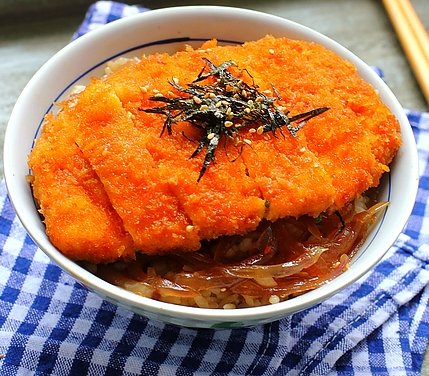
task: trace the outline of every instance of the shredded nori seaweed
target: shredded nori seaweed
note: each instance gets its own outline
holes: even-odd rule
[[[308,120],[327,111],[329,107],[322,107],[289,117],[289,112],[274,103],[281,98],[274,86],[273,89],[276,97],[270,97],[259,91],[257,85],[253,82],[253,78],[248,71],[244,70],[252,80],[252,85],[248,84],[231,73],[229,68],[236,65],[233,61],[226,61],[217,66],[204,57],[205,65],[194,81],[183,88],[175,78],[168,83],[179,92],[178,96],[169,97],[159,94],[152,96],[150,100],[166,103],[163,106],[140,110],[150,113],[163,114],[166,118],[161,132],[161,136],[166,132],[172,135],[172,124],[179,122],[187,122],[201,130],[201,137],[198,141],[198,145],[190,157],[192,158],[199,154],[204,147],[207,151],[197,181],[199,181],[215,158],[215,153],[221,138],[226,137],[234,141],[235,145],[242,147],[252,142],[244,137],[239,131],[252,129],[259,134],[271,132],[276,136],[277,131],[284,136],[281,128],[285,127],[294,138],[297,133],[305,124]]]

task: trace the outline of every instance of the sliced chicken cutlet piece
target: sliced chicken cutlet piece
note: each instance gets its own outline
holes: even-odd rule
[[[377,142],[377,137],[366,129],[353,114],[338,116],[335,110],[326,115],[326,120],[331,124],[332,128],[317,127],[317,120],[305,133],[309,147],[319,158],[320,163],[329,174],[336,189],[334,204],[331,210],[342,208],[347,203],[353,200],[371,187],[378,186],[380,177],[387,171],[387,166],[379,160],[372,151],[373,142]]]
[[[132,239],[124,229],[121,220],[113,209],[101,183],[88,162],[75,143],[75,119],[74,112],[65,104],[60,115],[54,120],[52,115],[47,115],[43,129],[29,158],[29,164],[33,174],[32,187],[45,223],[47,234],[54,245],[70,258],[77,260],[84,260],[94,263],[113,261],[122,258],[132,260],[135,256]]]
[[[179,202],[172,192],[167,181],[160,179],[158,169],[147,149],[148,138],[145,133],[136,128],[111,86],[100,80],[94,80],[80,96],[75,109],[79,113],[76,139],[78,145],[100,179],[113,206],[123,221],[124,227],[132,236],[136,249],[142,250],[146,253],[158,253],[178,248],[185,250],[197,250],[200,245],[197,233],[186,229],[193,224],[181,209]]]
[[[193,130],[186,123],[181,126],[177,127],[172,135],[159,138],[159,134],[154,134],[153,142],[148,145],[148,149],[158,166],[161,179],[167,182],[179,201],[182,208],[192,221],[202,239],[211,239],[223,235],[243,234],[256,228],[264,216],[265,210],[265,201],[260,196],[260,191],[252,178],[248,176],[245,166],[240,159],[232,160],[237,151],[221,147],[222,151],[217,153],[215,162],[208,169],[202,179],[198,181],[201,167],[204,161],[204,152],[194,158],[190,158],[196,147],[196,143],[185,138],[182,131],[189,137],[192,137]]]
[[[321,116],[313,118],[300,130],[300,136],[305,136],[307,149],[313,153],[319,161],[321,167],[331,177],[335,192],[332,206],[326,210],[333,211],[342,207],[347,203],[358,197],[369,188],[377,186],[381,177],[388,169],[387,165],[391,162],[401,143],[399,124],[390,111],[381,101],[374,89],[362,79],[354,66],[322,46],[312,43],[289,40],[286,44],[283,40],[268,36],[258,41],[246,43],[243,48],[248,55],[237,64],[245,67],[252,75],[255,81],[263,88],[268,78],[282,98],[277,102],[291,112],[289,116],[322,106],[331,108]],[[226,47],[228,56],[234,47]]]
[[[204,151],[194,158],[190,158],[197,146],[201,132],[188,123],[183,122],[175,125],[171,136],[166,132],[160,137],[165,118],[157,114],[149,114],[140,110],[159,105],[148,98],[154,95],[153,89],[155,80],[160,91],[166,93],[174,89],[168,83],[173,77],[181,82],[195,79],[195,73],[201,70],[201,62],[194,59],[185,60],[191,65],[184,68],[182,59],[163,54],[145,57],[140,64],[135,64],[120,71],[118,75],[113,74],[107,78],[126,108],[132,113],[135,126],[151,140],[147,142],[146,147],[158,169],[160,180],[167,184],[180,202],[180,207],[192,221],[192,231],[196,231],[202,239],[210,239],[223,235],[242,234],[255,229],[264,216],[266,209],[265,202],[258,187],[253,178],[248,176],[246,167],[239,157],[239,149],[229,143],[220,143],[215,162],[209,167],[202,180],[198,181],[200,170],[204,160]]]
[[[248,169],[250,176],[256,180],[264,198],[269,202],[266,218],[272,221],[287,216],[297,217],[305,215],[317,216],[332,204],[335,191],[330,177],[321,166],[317,157],[306,148],[301,137],[295,138],[288,134],[274,136],[270,133],[253,137],[251,147],[243,149],[242,157]]]

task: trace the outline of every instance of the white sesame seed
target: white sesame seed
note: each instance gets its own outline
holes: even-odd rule
[[[158,93],[155,94],[154,97],[162,97],[163,95],[162,94],[158,92]]]
[[[203,111],[205,111],[209,109],[209,106],[205,104],[204,104],[200,106],[200,110]]]
[[[272,304],[276,304],[280,302],[280,300],[279,296],[275,295],[271,295],[269,299],[269,303]]]
[[[248,139],[243,139],[242,141],[247,144],[250,145],[252,144],[252,141]]]
[[[152,92],[155,93],[159,93],[161,92],[157,89],[153,89]]]
[[[141,86],[140,89],[143,93],[147,93],[148,91],[148,86],[147,85],[145,86]]]
[[[186,228],[186,230],[188,233],[193,231],[194,230],[194,226],[192,225],[187,225]]]
[[[256,129],[255,128],[251,128],[247,131],[252,134],[255,133],[256,133]]]
[[[251,109],[247,107],[244,109],[245,114],[246,113],[250,113],[251,111]]]
[[[222,101],[218,101],[215,106],[216,108],[220,108],[222,105]]]
[[[263,126],[259,126],[257,129],[257,133],[258,135],[262,135],[264,132],[264,128]]]
[[[243,89],[241,93],[243,97],[247,98],[247,94],[248,95],[246,90]]]
[[[179,83],[179,79],[177,77],[173,77],[172,79],[175,84],[178,84]]]
[[[214,138],[215,134],[216,133],[211,132],[213,133],[211,133],[207,135],[207,139],[209,139],[210,140]]]
[[[199,97],[195,96],[194,95],[193,100],[196,104],[201,104],[202,102],[202,101]]]
[[[224,126],[225,124],[225,127],[229,128],[229,127],[233,126],[233,122],[229,121],[225,121]]]
[[[263,102],[264,99],[261,97],[257,97],[255,101],[256,103],[260,103]]]
[[[269,53],[272,54],[276,53],[275,52],[275,50],[271,48],[270,50],[269,48]]]

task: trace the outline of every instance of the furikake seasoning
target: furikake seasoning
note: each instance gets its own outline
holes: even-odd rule
[[[202,131],[201,137],[198,141],[198,145],[190,157],[192,158],[199,154],[203,148],[206,148],[205,158],[199,174],[198,181],[202,178],[209,166],[214,161],[216,150],[222,137],[229,138],[242,147],[250,142],[240,135],[240,131],[252,129],[259,134],[271,132],[275,135],[277,131],[283,135],[282,127],[285,127],[294,138],[308,120],[327,111],[329,107],[323,107],[289,117],[289,112],[274,103],[281,98],[276,89],[272,87],[276,97],[270,97],[259,91],[254,81],[251,85],[236,77],[228,69],[236,64],[231,61],[227,61],[217,66],[210,61],[204,58],[206,64],[193,82],[188,84],[186,88],[179,85],[177,80],[173,79],[169,84],[180,93],[175,97],[166,97],[158,94],[149,99],[166,104],[163,106],[140,110],[150,113],[157,113],[166,116],[161,135],[167,130],[168,134],[172,134],[172,124],[179,122],[187,122]],[[243,70],[253,79],[250,73]]]

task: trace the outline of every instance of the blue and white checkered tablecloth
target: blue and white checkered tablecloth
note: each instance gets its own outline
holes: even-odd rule
[[[270,324],[250,328],[217,331],[187,329],[152,321],[111,304],[85,289],[51,262],[47,256],[34,245],[20,224],[11,206],[3,182],[0,186],[0,375],[264,375],[420,375],[420,370],[429,335],[429,200],[429,114],[408,111],[407,114],[415,134],[419,149],[421,181],[416,204],[407,227],[382,261],[369,273],[356,283],[319,305]],[[75,37],[99,25],[146,9],[112,2],[98,2],[91,7],[84,22]]]

